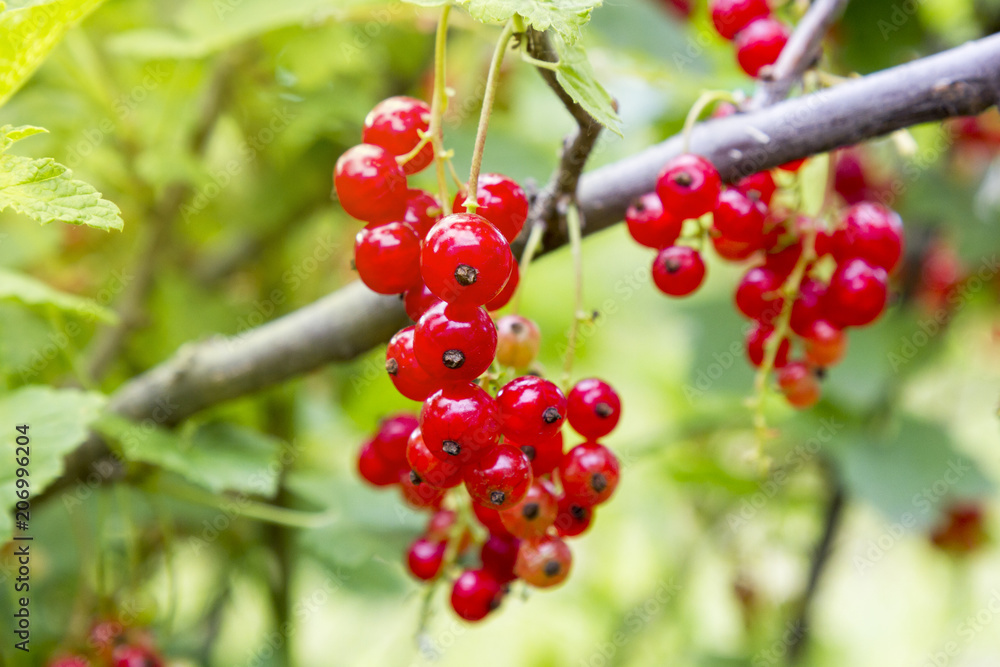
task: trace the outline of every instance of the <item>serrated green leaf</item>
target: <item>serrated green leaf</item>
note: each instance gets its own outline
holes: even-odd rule
[[[518,14],[529,24],[537,30],[544,31],[551,28],[565,40],[571,43],[577,41],[581,29],[590,19],[591,12],[601,4],[602,0],[467,0],[467,10],[473,18],[483,22],[503,22]]]
[[[82,443],[88,436],[90,424],[97,419],[106,397],[97,393],[68,389],[62,390],[39,386],[28,386],[0,396],[0,423],[7,432],[3,437],[7,444],[2,450],[7,458],[0,467],[0,506],[6,521],[0,521],[0,545],[11,538],[10,510],[16,500],[16,467],[13,463],[15,438],[21,434],[15,431],[17,425],[28,425],[29,451],[29,480],[31,497],[36,498],[63,472],[63,457]]]
[[[63,312],[90,320],[98,320],[108,323],[115,323],[118,318],[114,312],[101,306],[95,301],[60,291],[30,276],[0,268],[0,300],[14,301],[30,307],[43,308],[54,307]]]
[[[560,59],[556,73],[558,81],[562,88],[596,120],[609,130],[622,137],[621,120],[615,108],[613,99],[596,79],[592,68],[584,50],[577,45],[569,43],[557,37],[553,41]]]
[[[103,198],[94,187],[85,182],[71,178],[71,170],[49,158],[36,159],[12,155],[2,155],[0,159],[0,210],[10,208],[28,216],[43,224],[55,221],[86,225],[105,230],[121,230],[123,225],[120,211],[115,204]]]
[[[3,11],[0,15],[0,33],[5,36],[0,42],[0,106],[7,102],[12,95],[23,85],[60,41],[67,30],[84,18],[101,4],[104,0],[50,0],[39,4]]]
[[[22,126],[14,126],[9,124],[0,127],[0,152],[4,152],[15,142],[30,136],[41,133],[49,132],[44,128],[26,125]]]
[[[281,444],[278,440],[258,432],[227,423],[211,423],[200,426],[193,433],[185,435],[163,429],[137,424],[117,415],[105,415],[94,425],[97,431],[121,445],[122,453],[127,460],[146,462],[178,474],[193,483],[216,493],[228,490],[269,497],[275,494],[281,467],[278,460]]]

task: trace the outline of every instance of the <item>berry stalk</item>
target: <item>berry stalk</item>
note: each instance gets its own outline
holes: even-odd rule
[[[692,106],[686,117],[682,133],[682,154],[689,154],[690,138],[694,126],[703,112],[710,104],[720,101],[735,102],[733,94],[728,91],[705,91],[699,97]]]
[[[445,216],[451,214],[451,201],[448,194],[447,181],[444,162],[443,127],[442,118],[448,103],[446,89],[446,50],[448,19],[451,7],[446,3],[442,9],[441,15],[437,28],[435,39],[434,89],[433,91],[430,126],[428,130],[434,150],[434,155],[440,202]]]
[[[519,263],[520,279],[523,282],[525,278],[527,271],[541,242],[544,232],[544,225],[535,223],[532,227],[525,244],[521,259]],[[522,290],[518,289],[514,296],[511,313],[518,314],[520,307]]]
[[[571,204],[568,208],[566,215],[567,227],[574,267],[575,297],[573,318],[567,342],[567,349],[564,361],[562,384],[565,391],[569,390],[573,362],[580,323],[588,318],[584,309],[583,286],[582,245],[582,235],[580,215],[575,204]]]

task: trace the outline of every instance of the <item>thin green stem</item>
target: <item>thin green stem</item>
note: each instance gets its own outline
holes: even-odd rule
[[[513,18],[504,27],[498,40],[491,62],[486,85],[475,143],[468,185],[468,195],[464,205],[469,213],[475,213],[478,206],[477,200],[478,182],[489,123],[496,92],[498,87],[500,70],[507,46],[515,31]]]
[[[526,49],[526,45],[522,44],[520,54],[523,61],[536,67],[554,71],[554,72],[559,70],[559,62],[546,61],[534,57],[529,54]]]
[[[711,104],[718,101],[727,101],[731,102],[735,99],[730,91],[705,91],[699,97],[690,109],[685,121],[683,132],[682,153],[688,153],[690,146],[690,137],[693,127],[705,109]]]
[[[525,277],[532,260],[540,245],[544,232],[544,225],[535,223],[532,227],[523,250],[522,257],[518,267],[520,283],[514,296],[512,306],[512,313],[516,314],[519,312]]]
[[[569,239],[574,267],[575,297],[573,321],[568,336],[566,354],[564,360],[562,385],[568,392],[575,354],[580,323],[588,318],[584,310],[583,285],[582,250],[582,235],[580,215],[576,205],[572,203],[567,210],[566,219]]]
[[[431,119],[428,130],[434,148],[436,171],[440,202],[445,215],[451,214],[451,201],[448,193],[447,180],[444,163],[443,128],[442,118],[448,103],[446,87],[446,51],[448,19],[451,8],[449,4],[445,4],[442,9],[441,15],[437,28],[435,43],[434,87],[432,99]]]

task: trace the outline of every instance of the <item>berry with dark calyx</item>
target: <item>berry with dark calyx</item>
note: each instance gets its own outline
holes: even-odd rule
[[[474,513],[478,521],[493,535],[508,538],[513,538],[500,519],[499,512],[495,509],[474,502],[471,504]]]
[[[764,67],[771,65],[777,60],[788,39],[790,33],[788,27],[773,18],[768,17],[755,20],[748,25],[736,36],[735,43],[737,51],[737,60],[741,68],[750,76],[756,77]]]
[[[564,495],[559,497],[557,514],[554,525],[558,534],[563,537],[571,537],[579,535],[586,531],[590,526],[593,518],[593,508],[577,501],[572,496]]]
[[[667,214],[683,220],[697,218],[714,210],[721,190],[721,178],[713,164],[704,157],[691,154],[684,154],[674,158],[667,163],[659,175],[656,184],[656,191]]]
[[[426,482],[414,471],[408,469],[400,472],[399,483],[404,502],[412,508],[418,510],[427,509],[438,510],[444,497],[445,490],[434,486]]]
[[[480,175],[477,190],[477,207],[476,214],[482,216],[496,227],[509,242],[513,242],[520,232],[528,216],[529,204],[523,189],[514,180],[499,174],[489,173]],[[459,213],[467,211],[464,204],[468,194],[461,190],[455,197],[453,211]]]
[[[421,133],[427,132],[431,117],[431,109],[427,103],[410,97],[398,96],[388,98],[378,103],[365,118],[362,138],[365,143],[380,146],[394,156],[403,156],[413,151],[421,140]],[[406,175],[419,172],[431,163],[434,157],[432,144],[428,141],[418,153],[401,166]]]
[[[530,465],[522,452],[511,445],[501,444],[485,452],[473,463],[466,467],[464,474],[466,488],[474,501],[491,509],[502,510],[512,507],[524,498],[533,480]]]
[[[767,213],[766,205],[759,201],[755,201],[739,190],[733,189],[726,189],[719,197],[718,204],[714,212],[712,227],[717,234],[733,240],[751,244],[758,248],[763,245],[764,235],[764,226]]]
[[[516,446],[523,452],[531,464],[533,475],[536,477],[550,473],[558,467],[564,453],[563,448],[563,435],[561,429],[550,437],[534,441],[529,445],[521,445],[509,439],[507,443]]]
[[[756,267],[749,270],[742,278],[735,292],[735,302],[739,311],[748,318],[770,324],[781,312],[784,301],[780,293],[782,286],[782,279],[769,269],[765,267]]]
[[[756,322],[746,335],[746,350],[747,358],[754,367],[760,367],[766,355],[766,346],[774,331],[772,325]],[[773,364],[773,368],[780,368],[787,364],[790,345],[787,336],[779,344]]]
[[[455,306],[443,302],[430,308],[420,319],[416,325],[413,340],[413,351],[420,366],[432,377],[446,383],[470,382],[486,371],[494,360],[497,342],[496,329],[487,312],[481,308]]]
[[[520,540],[516,537],[491,534],[481,547],[480,556],[483,569],[487,570],[502,585],[510,582],[516,579],[514,569],[520,544]]]
[[[407,565],[410,572],[417,580],[428,581],[434,579],[440,571],[447,545],[443,542],[435,542],[422,537],[412,543],[407,553]]]
[[[420,268],[424,283],[430,291],[446,302],[458,305],[481,306],[492,300],[508,282],[514,260],[507,241],[493,225],[481,216],[465,213],[449,215],[437,222],[427,235],[420,254]]]
[[[420,239],[425,238],[428,232],[441,217],[443,211],[440,202],[432,195],[426,191],[419,189],[408,189],[403,220],[414,229]]]
[[[568,577],[572,564],[572,554],[567,544],[559,537],[544,536],[533,540],[525,540],[521,542],[515,567],[515,573],[518,578],[537,588],[546,588],[555,586],[561,583]]]
[[[524,498],[514,506],[500,512],[501,521],[510,532],[517,537],[523,539],[538,537],[544,534],[554,523],[557,513],[557,500],[554,488],[551,482],[545,479],[536,479],[529,488]]]
[[[358,456],[358,471],[362,479],[375,486],[387,486],[397,483],[400,469],[381,458],[369,442],[362,446]]]
[[[824,305],[827,288],[824,284],[812,278],[807,277],[800,283],[799,294],[793,302],[790,323],[792,331],[800,336],[807,337],[815,321],[824,317]]]
[[[806,358],[809,363],[822,368],[834,365],[842,359],[846,351],[847,337],[844,331],[834,326],[825,319],[816,319],[807,333],[803,338]]]
[[[734,185],[734,188],[751,199],[762,203],[765,207],[770,206],[773,196],[777,189],[776,184],[770,171],[760,171],[743,178]]]
[[[689,295],[698,289],[704,280],[706,271],[703,260],[699,252],[687,246],[672,246],[662,249],[653,261],[652,276],[655,284],[660,291],[667,295],[680,297]]]
[[[588,439],[595,439],[611,433],[621,417],[621,400],[612,387],[605,382],[596,378],[582,379],[574,385],[567,398],[567,417],[572,428],[578,433]]]
[[[489,311],[495,311],[500,309],[507,305],[513,297],[518,287],[520,276],[519,265],[516,262],[511,265],[511,272],[507,282],[497,295],[484,306]]]
[[[735,240],[721,235],[713,234],[710,237],[717,254],[722,258],[728,261],[742,261],[751,257],[754,253],[760,249],[758,244],[753,242],[747,242]]]
[[[793,361],[786,365],[777,372],[778,383],[781,390],[789,404],[798,409],[804,409],[812,406],[819,400],[821,392],[819,380],[812,368],[800,361]]]
[[[683,227],[683,220],[665,211],[662,201],[656,193],[648,193],[639,197],[626,211],[625,220],[628,232],[635,241],[644,246],[656,249],[660,249],[674,244],[680,235]]]
[[[507,315],[497,320],[496,324],[498,339],[496,358],[499,364],[518,369],[525,368],[531,364],[537,356],[540,346],[540,332],[538,326],[531,320],[519,315]]]
[[[613,453],[601,444],[588,441],[572,448],[564,456],[558,468],[560,480],[564,493],[580,503],[591,507],[607,501],[616,489],[619,479],[619,462]]]
[[[415,335],[415,326],[409,326],[399,331],[391,338],[386,351],[386,363],[385,367],[395,388],[404,396],[412,400],[421,401],[439,388],[443,382],[439,379],[431,377],[416,359],[414,347]]]
[[[864,326],[876,320],[886,307],[888,292],[886,270],[880,267],[874,267],[861,259],[852,259],[844,263],[839,264],[831,279],[823,304],[824,311],[831,323],[842,328],[848,326]]]
[[[140,645],[133,645],[123,644],[116,647],[112,654],[111,663],[112,667],[163,667],[163,662],[150,648]]]
[[[471,461],[481,452],[493,447],[498,441],[501,427],[500,416],[496,402],[486,391],[471,382],[443,388],[428,397],[421,409],[420,422],[424,441],[431,454],[438,459],[462,466]]]
[[[399,222],[390,222],[384,224],[370,225],[358,232],[355,242],[354,262],[361,280],[369,289],[381,294],[396,294],[401,293],[420,283],[420,241],[416,233],[409,225]]]
[[[345,151],[337,161],[334,173],[334,185],[340,203],[345,212],[359,220],[374,223],[400,219],[404,212],[407,189],[405,175],[393,156],[381,147],[368,144],[360,144]]]
[[[738,33],[750,23],[759,18],[769,16],[771,12],[766,0],[711,0],[709,7],[713,24],[717,32],[724,38],[728,40],[734,39]]]
[[[462,470],[458,459],[450,461],[440,459],[429,451],[425,443],[420,428],[413,431],[408,441],[406,456],[409,467],[425,483],[437,488],[444,489],[456,487],[462,482]]]
[[[851,207],[844,213],[841,225],[833,234],[833,256],[840,263],[852,258],[861,258],[873,266],[880,267],[891,273],[898,263],[902,255],[903,245],[903,226],[899,215],[881,204],[870,202],[862,202]]]
[[[483,619],[500,605],[503,595],[503,588],[491,573],[484,569],[464,571],[456,580],[453,586],[450,600],[453,609],[458,616],[467,621],[475,622]]]
[[[496,398],[500,413],[503,435],[521,445],[532,445],[540,441],[551,437],[560,429],[566,414],[566,398],[558,387],[552,382],[533,376],[523,376],[513,380],[500,389]]]
[[[418,321],[423,314],[433,306],[444,302],[432,293],[422,284],[408,289],[403,295],[404,307],[408,316],[414,322]]]

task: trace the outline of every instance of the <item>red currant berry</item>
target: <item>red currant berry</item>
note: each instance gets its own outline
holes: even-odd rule
[[[374,448],[381,458],[393,465],[399,467],[403,467],[407,464],[405,455],[408,438],[418,426],[418,420],[413,414],[398,414],[384,419],[380,422],[378,430],[372,442]]]
[[[752,256],[756,251],[760,249],[756,243],[739,241],[723,236],[714,234],[710,236],[713,246],[720,257],[726,260],[735,262],[745,260]]]
[[[503,435],[522,445],[534,445],[540,441],[551,437],[560,429],[566,414],[566,399],[561,390],[552,382],[533,376],[523,376],[513,380],[500,389],[496,398],[500,413]]]
[[[379,225],[370,225],[359,231],[356,237],[354,260],[359,276],[364,284],[374,291],[381,294],[398,294],[420,283],[420,241],[413,229],[408,225],[397,221]]]
[[[561,538],[546,536],[533,540],[521,542],[515,567],[515,575],[536,588],[546,588],[558,585],[568,577],[572,564],[572,555],[568,546]]]
[[[420,428],[414,430],[409,439],[406,452],[406,457],[409,467],[423,482],[440,489],[454,488],[462,482],[462,471],[458,460],[448,461],[442,460],[433,454],[426,445]]]
[[[540,347],[540,332],[536,324],[531,320],[519,315],[506,315],[496,322],[498,341],[496,358],[500,364],[514,368],[526,368],[536,357]]]
[[[410,572],[415,578],[424,581],[429,581],[435,578],[441,569],[446,548],[446,543],[440,542],[434,542],[425,538],[419,538],[411,544],[407,554],[407,565]]]
[[[111,662],[112,667],[162,667],[163,663],[161,659],[150,649],[144,646],[123,644],[116,647],[113,652]]]
[[[852,259],[844,263],[839,264],[831,279],[823,306],[828,319],[834,324],[842,328],[848,326],[864,326],[876,320],[885,308],[887,301],[887,273],[882,267],[874,267],[861,259]]]
[[[756,267],[751,269],[742,277],[735,294],[735,302],[739,311],[745,316],[751,319],[767,323],[771,323],[780,313],[785,300],[781,297],[782,279],[769,269],[765,267]]]
[[[795,173],[799,171],[806,161],[806,158],[802,158],[793,160],[778,166],[777,169],[787,172],[791,173]]]
[[[385,367],[396,390],[409,399],[419,401],[423,400],[441,386],[442,381],[432,377],[419,364],[414,354],[415,326],[410,326],[401,330],[391,338],[386,351],[386,363]]]
[[[502,585],[487,570],[466,570],[455,580],[451,595],[451,605],[457,615],[467,621],[480,621],[500,606],[503,595]]]
[[[481,308],[453,306],[442,302],[429,309],[420,319],[415,328],[413,343],[413,350],[417,360],[432,378],[437,378],[445,382],[470,382],[486,371],[494,359],[497,342],[496,329],[487,312]]]
[[[812,278],[807,277],[800,283],[799,294],[793,303],[790,324],[792,331],[800,336],[807,336],[816,320],[822,318],[826,291],[826,285]]]
[[[501,444],[485,452],[473,463],[465,469],[465,483],[469,494],[475,502],[493,509],[500,510],[512,507],[524,498],[532,482],[532,475],[530,465],[522,452],[513,446]]]
[[[778,371],[777,375],[779,386],[789,404],[798,409],[808,408],[815,404],[820,398],[821,390],[818,379],[812,369],[804,363],[799,361],[790,362]]]
[[[772,174],[768,171],[760,171],[743,178],[734,185],[735,189],[741,192],[749,198],[758,201],[764,205],[766,214],[766,207],[770,206],[773,196],[777,189]]]
[[[696,250],[687,246],[670,246],[660,251],[652,263],[652,276],[655,284],[660,291],[668,295],[680,297],[689,295],[698,289],[704,281],[706,270],[702,257]]]
[[[743,28],[756,19],[770,15],[770,9],[766,0],[712,0],[709,4],[713,24],[720,35],[727,40],[732,40]]]
[[[492,535],[496,535],[507,538],[513,538],[501,521],[498,511],[475,502],[473,502],[472,507],[477,519]]]
[[[502,585],[508,583],[516,579],[514,569],[520,544],[520,540],[514,537],[491,534],[483,544],[480,553],[483,569],[487,570]]]
[[[447,387],[434,393],[425,401],[420,414],[420,422],[424,440],[430,452],[440,460],[462,465],[474,459],[479,453],[492,447],[497,443],[500,433],[500,418],[496,402],[488,393],[475,384],[467,383]]]
[[[644,246],[659,249],[673,245],[682,232],[683,220],[666,212],[660,199],[656,193],[648,193],[638,198],[627,210],[625,218],[628,232],[635,241]]]
[[[420,266],[424,282],[430,291],[448,303],[463,305],[481,306],[493,299],[508,281],[514,260],[507,242],[494,226],[480,216],[461,212],[444,218],[429,231],[420,255]]]
[[[517,447],[525,454],[531,465],[533,474],[536,478],[549,473],[557,468],[563,457],[563,435],[561,429],[551,437],[536,441],[530,445],[520,445],[508,439],[507,443]]]
[[[421,133],[427,132],[431,116],[431,110],[427,103],[410,97],[396,96],[383,100],[374,107],[365,118],[362,138],[365,143],[380,146],[394,156],[408,155],[421,141]],[[406,174],[413,174],[419,172],[431,163],[434,157],[432,144],[428,141],[420,151],[401,167]]]
[[[598,505],[608,500],[616,488],[619,480],[619,464],[617,459],[609,449],[596,442],[586,442],[572,448],[564,456],[559,468],[559,477],[565,494],[572,497],[575,501],[588,506]]]
[[[374,486],[387,486],[397,483],[400,469],[381,458],[370,443],[363,445],[359,453],[357,466],[360,476],[366,481]]]
[[[903,227],[901,219],[895,212],[880,204],[871,202],[862,202],[851,207],[844,213],[842,224],[833,234],[833,256],[840,263],[852,258],[861,258],[873,266],[880,267],[891,273],[897,265],[902,255],[903,243]]]
[[[422,189],[408,189],[403,220],[415,230],[419,238],[423,239],[436,222],[441,218],[443,210],[437,198]]]
[[[691,154],[683,154],[669,161],[659,175],[656,185],[656,191],[667,214],[682,220],[697,218],[714,210],[721,190],[721,178],[713,164],[704,157]]]
[[[443,303],[440,299],[433,294],[421,283],[418,287],[413,287],[405,292],[403,296],[405,310],[410,319],[415,322],[419,320],[422,315],[433,306],[439,303]]]
[[[764,227],[767,209],[763,202],[755,201],[739,190],[727,189],[721,194],[713,216],[713,227],[717,234],[734,240],[753,244],[757,247],[762,247],[764,238]]]
[[[400,472],[399,477],[399,483],[403,500],[410,507],[417,510],[426,509],[438,510],[444,497],[445,489],[437,488],[426,482],[414,471],[408,469]]]
[[[506,528],[518,538],[525,539],[542,536],[555,521],[557,512],[557,499],[552,483],[545,479],[537,479],[529,488],[524,498],[514,506],[500,512],[500,518]]]
[[[801,241],[797,241],[784,247],[779,250],[769,251],[765,258],[765,268],[773,272],[783,282],[791,275],[801,256],[803,248]]]
[[[511,272],[507,282],[497,295],[490,300],[485,306],[488,311],[495,311],[500,309],[507,305],[513,297],[516,292],[519,282],[520,277],[518,264],[516,262],[511,265]]]
[[[91,667],[90,661],[85,657],[77,655],[70,655],[68,656],[59,656],[51,660],[47,663],[47,667]]]
[[[844,200],[847,204],[851,205],[862,202],[875,190],[870,183],[862,153],[856,148],[846,148],[837,151],[834,169],[834,189]]]
[[[774,331],[772,325],[756,322],[746,335],[746,348],[747,358],[754,367],[760,367],[764,360],[766,353],[766,346]],[[779,345],[775,357],[773,368],[780,368],[786,365],[790,346],[788,338],[784,338]]]
[[[560,537],[571,537],[579,535],[586,531],[591,525],[594,509],[579,502],[569,496],[563,495],[558,500],[558,511],[554,525]]]
[[[619,396],[609,384],[595,378],[578,381],[567,396],[567,417],[572,428],[578,433],[588,439],[595,439],[611,433],[621,417],[621,404]]]
[[[737,59],[740,66],[749,76],[756,77],[764,67],[772,65],[777,60],[789,37],[789,29],[782,23],[772,18],[760,18],[750,23],[736,36],[735,43],[737,50]]]
[[[378,223],[400,218],[404,211],[406,194],[406,181],[402,170],[397,164],[393,156],[380,147],[367,144],[360,144],[349,149],[338,159],[334,174],[335,189],[342,208],[353,217],[367,222]]]
[[[476,214],[484,218],[494,225],[509,242],[513,242],[520,232],[528,216],[529,206],[527,198],[522,188],[514,180],[499,174],[481,174],[476,194],[478,205]],[[456,196],[453,207],[454,212],[459,213],[467,211],[464,205],[467,196],[467,192],[461,191]]]
[[[817,319],[813,323],[809,331],[804,337],[806,359],[809,363],[822,368],[834,365],[842,359],[846,351],[847,337],[843,331],[822,319]]]

